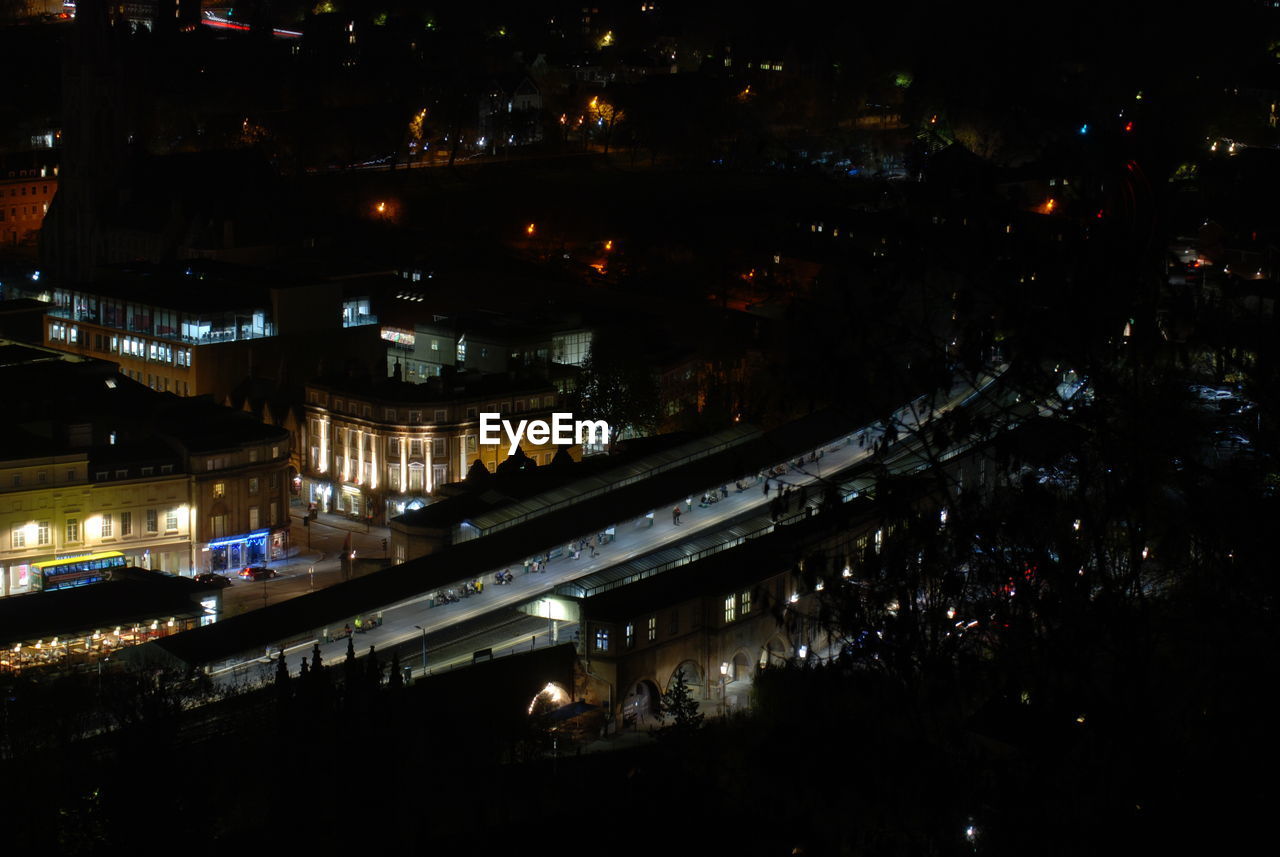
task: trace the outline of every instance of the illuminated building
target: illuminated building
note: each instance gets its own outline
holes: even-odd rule
[[[11,246],[33,244],[40,230],[52,199],[57,190],[58,166],[45,166],[23,169],[7,169],[0,172],[0,243]]]
[[[368,294],[360,290],[375,287],[358,276],[338,282],[293,277],[270,271],[196,260],[170,265],[133,265],[112,269],[92,287],[47,287],[38,276],[3,280],[0,296],[11,299],[32,298],[48,302],[42,341],[48,347],[117,362],[125,375],[153,390],[187,396],[211,394],[220,400],[230,395],[245,377],[256,371],[284,372],[292,365],[314,367],[318,360],[374,347],[378,333]]]
[[[548,382],[462,373],[415,384],[396,379],[373,383],[350,378],[307,385],[304,424],[307,454],[303,472],[303,496],[321,509],[379,521],[429,502],[429,496],[441,485],[462,480],[477,459],[491,471],[507,459],[507,445],[479,445],[479,413],[499,413],[509,420],[544,418],[557,407],[558,393]],[[549,464],[556,452],[555,445],[523,443],[523,451],[535,465]]]
[[[0,565],[5,570],[1,593],[16,594],[38,588],[30,563],[103,550],[120,550],[135,567],[185,574],[241,566],[280,557],[288,542],[289,432],[203,399],[187,399],[155,393],[119,373],[112,363],[0,339],[0,379],[13,394],[0,457]]]

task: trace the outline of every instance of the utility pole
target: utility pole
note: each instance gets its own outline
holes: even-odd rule
[[[426,631],[421,625],[415,625],[414,627],[421,631],[421,656],[423,675],[425,677],[427,673],[427,658],[426,635]]]

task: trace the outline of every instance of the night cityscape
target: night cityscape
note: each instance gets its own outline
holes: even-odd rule
[[[42,855],[194,854],[1019,855],[1266,853],[1280,758],[1270,694],[1280,681],[1280,573],[1268,535],[1280,518],[1280,0],[1133,5],[552,2],[393,0],[0,0],[0,404],[13,419],[0,424],[0,821],[7,850]]]

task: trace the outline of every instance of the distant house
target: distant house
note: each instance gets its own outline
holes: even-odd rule
[[[503,145],[526,145],[540,141],[542,137],[542,121],[543,101],[541,91],[530,77],[524,75],[506,80],[493,80],[478,100],[478,122],[479,138],[486,142],[477,144],[481,148]]]

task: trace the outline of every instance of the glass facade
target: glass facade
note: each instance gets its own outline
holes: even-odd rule
[[[52,290],[11,287],[6,287],[6,297],[50,300],[49,315],[73,321],[98,324],[128,333],[141,334],[173,342],[199,344],[263,338],[276,335],[276,328],[267,308],[253,308],[237,311],[190,313],[124,299],[103,296],[62,288]]]

